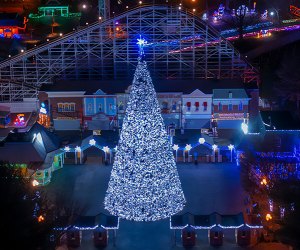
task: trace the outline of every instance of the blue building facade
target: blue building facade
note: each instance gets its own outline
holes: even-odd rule
[[[115,127],[117,119],[117,110],[116,106],[117,104],[117,100],[115,95],[107,95],[99,89],[94,95],[85,96],[83,99],[83,106],[85,127],[90,130],[103,129],[110,129]]]

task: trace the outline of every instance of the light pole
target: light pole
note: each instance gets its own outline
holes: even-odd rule
[[[248,126],[245,121],[244,119],[244,121],[241,125],[241,128],[244,134],[248,134]]]
[[[76,163],[76,165],[79,157],[79,164],[83,163],[82,162],[81,155],[81,148],[78,146],[76,146],[75,149],[75,157]]]
[[[212,147],[214,154],[214,162],[216,162],[216,153],[217,145],[215,144],[213,144]]]
[[[103,147],[103,151],[105,152],[105,163],[107,160],[107,153],[109,152],[109,148],[110,147],[107,146]]]
[[[190,158],[189,151],[190,151],[192,147],[191,148],[191,144],[186,144],[185,150],[187,151],[188,155],[188,162],[190,162]]]
[[[176,144],[173,145],[173,150],[175,150],[176,154],[175,160],[176,160],[177,163],[177,156],[178,154],[177,153],[179,148],[180,147]]]
[[[235,147],[231,144],[227,147],[230,149],[231,157],[231,163],[232,161],[232,152],[234,148]]]
[[[38,181],[34,179],[32,182],[32,186],[34,187],[39,185],[39,182]]]
[[[271,16],[273,17],[275,14],[276,12],[276,15],[277,23],[280,24],[279,13],[278,9],[275,8],[274,7],[270,13]]]

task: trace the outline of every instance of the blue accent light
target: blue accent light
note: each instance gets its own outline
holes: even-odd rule
[[[16,39],[21,39],[21,36],[18,34],[13,34],[13,38]]]

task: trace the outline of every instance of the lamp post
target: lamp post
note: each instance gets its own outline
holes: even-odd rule
[[[70,147],[69,146],[65,146],[64,149],[65,153],[63,154],[64,156],[65,159],[66,157],[66,153],[69,152],[70,152]]]
[[[39,182],[38,181],[34,179],[32,182],[32,186],[34,187],[39,185]]]
[[[78,146],[76,146],[75,149],[75,160],[76,164],[79,157],[79,160],[79,164],[83,163],[82,162],[81,155],[81,148]],[[77,156],[79,155],[79,156],[78,158]]]
[[[270,16],[274,17],[274,16],[276,12],[276,17],[278,25],[280,22],[279,13],[278,9],[275,8],[270,12]]]
[[[244,121],[241,125],[241,128],[244,134],[248,134],[248,126],[245,121],[244,119]]]
[[[105,163],[107,159],[107,153],[109,152],[109,148],[110,147],[106,146],[102,148],[104,149],[103,150],[105,153]]]
[[[234,148],[234,147],[231,143],[228,147],[230,151],[231,155],[231,163],[232,161],[232,152]]]
[[[177,157],[178,153],[177,155],[179,147],[177,144],[174,144],[173,146],[173,150],[175,150],[176,154],[175,154],[176,156],[175,159],[177,163]]]
[[[187,151],[188,155],[188,162],[190,162],[190,158],[189,151],[190,151],[192,147],[191,148],[191,144],[186,144],[185,150]]]
[[[217,145],[215,144],[213,144],[212,147],[214,154],[214,162],[216,162],[216,152],[215,154],[217,147]]]

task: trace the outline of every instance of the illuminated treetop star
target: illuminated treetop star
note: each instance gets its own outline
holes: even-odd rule
[[[141,34],[139,39],[137,39],[138,41],[137,43],[139,47],[139,52],[140,56],[144,55],[144,48],[143,50],[144,46],[148,45],[147,44],[147,41],[143,38],[141,36]]]

